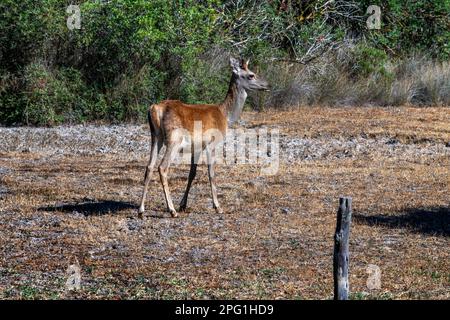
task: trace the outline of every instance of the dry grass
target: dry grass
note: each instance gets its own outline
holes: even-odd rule
[[[325,56],[307,66],[283,62],[271,64],[265,73],[269,81],[274,87],[269,94],[258,94],[254,104],[261,108],[300,106],[326,105],[331,106],[361,105],[394,106],[412,105],[417,106],[450,106],[450,63],[446,61],[442,62],[432,61],[422,57],[411,57],[403,60],[386,62],[383,66],[384,72],[372,72],[355,78],[354,67],[359,64],[355,59],[350,47],[348,53],[344,50],[341,54]]]
[[[277,176],[257,178],[257,167],[249,165],[219,167],[217,171],[220,200],[228,214],[218,216],[211,207],[205,168],[201,168],[191,193],[189,212],[174,220],[166,213],[160,184],[155,174],[144,219],[137,219],[136,208],[140,194],[145,158],[127,161],[115,155],[99,155],[46,157],[38,152],[3,152],[0,156],[0,298],[120,298],[127,299],[150,298],[242,298],[326,299],[332,297],[332,254],[337,200],[340,195],[353,196],[354,218],[351,232],[350,283],[353,298],[404,299],[450,299],[450,269],[449,148],[444,147],[450,140],[450,110],[445,108],[397,108],[393,109],[371,108],[312,108],[278,113],[245,113],[246,126],[279,126],[283,137],[306,137],[314,139],[369,137],[373,139],[395,139],[397,144],[426,149],[430,145],[443,146],[440,153],[422,153],[420,157],[407,153],[392,157],[376,150],[350,157],[337,158],[332,161],[327,157],[290,163],[283,162]],[[65,292],[66,268],[76,260],[80,263],[82,274],[81,291]],[[172,168],[170,183],[174,199],[179,200],[185,187],[188,167],[181,166]],[[383,273],[381,290],[369,290],[366,286],[368,264],[378,265]]]

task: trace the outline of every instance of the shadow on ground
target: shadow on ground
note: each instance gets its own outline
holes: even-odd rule
[[[137,209],[136,205],[128,202],[105,200],[100,201],[96,201],[82,202],[70,204],[64,204],[53,206],[41,207],[37,210],[44,211],[57,211],[73,213],[76,212],[84,214],[86,216],[98,215],[102,215],[114,213],[122,210],[131,209]]]
[[[433,235],[449,237],[450,235],[450,207],[415,208],[409,208],[394,215],[374,215],[354,214],[354,222],[372,226],[377,225],[392,228],[403,228],[411,230],[413,232],[420,233],[426,235]]]

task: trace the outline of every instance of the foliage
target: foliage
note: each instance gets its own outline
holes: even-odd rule
[[[407,53],[411,54],[411,50],[428,54],[431,58],[450,59],[450,0],[433,1],[415,0],[409,0],[405,1],[393,0],[384,1],[378,0],[363,0],[361,3],[362,8],[372,5],[378,5],[381,9],[382,26],[380,30],[374,30],[366,31],[365,34],[371,41],[372,45],[384,50],[391,55],[401,56]]]
[[[346,50],[352,58],[345,69],[351,79],[382,77],[392,82],[388,64],[407,58],[412,54],[421,54],[429,59],[448,60],[450,56],[450,0],[380,1],[376,0],[346,1],[312,0],[308,1],[282,0],[261,1],[253,0],[160,0],[74,1],[81,9],[81,29],[69,30],[66,24],[68,0],[4,0],[0,5],[0,123],[50,125],[66,122],[80,122],[100,120],[113,121],[126,121],[143,119],[148,105],[165,98],[181,99],[190,103],[220,101],[225,93],[229,77],[227,63],[230,54],[248,57],[257,70],[269,70],[273,61],[288,61],[296,63],[309,63],[329,54],[337,55],[350,40],[354,45]],[[366,29],[367,7],[373,4],[381,6],[382,29],[377,30]],[[255,107],[260,97],[249,101]]]

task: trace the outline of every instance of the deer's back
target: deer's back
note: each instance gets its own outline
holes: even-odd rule
[[[212,129],[220,130],[225,135],[227,126],[227,120],[218,105],[198,104],[186,104],[178,100],[165,100],[150,107],[150,112],[153,123],[167,133],[175,129],[183,128],[193,134],[195,122],[200,122],[202,126],[202,130],[205,131]]]

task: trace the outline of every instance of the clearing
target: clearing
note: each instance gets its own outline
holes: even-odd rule
[[[302,108],[291,111],[246,112],[243,117],[247,128],[278,128],[280,132],[280,168],[275,176],[260,176],[257,165],[230,165],[216,166],[219,200],[227,214],[219,215],[212,209],[206,167],[201,165],[191,191],[187,212],[174,219],[167,213],[158,175],[154,172],[143,220],[137,218],[137,207],[142,190],[142,181],[149,148],[149,131],[146,125],[96,126],[65,126],[54,128],[0,128],[0,299],[18,298],[31,299],[35,298],[204,299],[277,299],[330,299],[333,291],[332,265],[333,237],[339,195],[353,196],[353,221],[350,239],[350,290],[354,299],[450,299],[450,108],[356,108]],[[171,166],[169,183],[175,204],[179,203],[186,184],[189,165]],[[81,271],[81,289],[73,292],[66,291],[67,269],[70,264],[79,264]],[[369,264],[381,269],[381,289],[369,289],[366,285]]]

